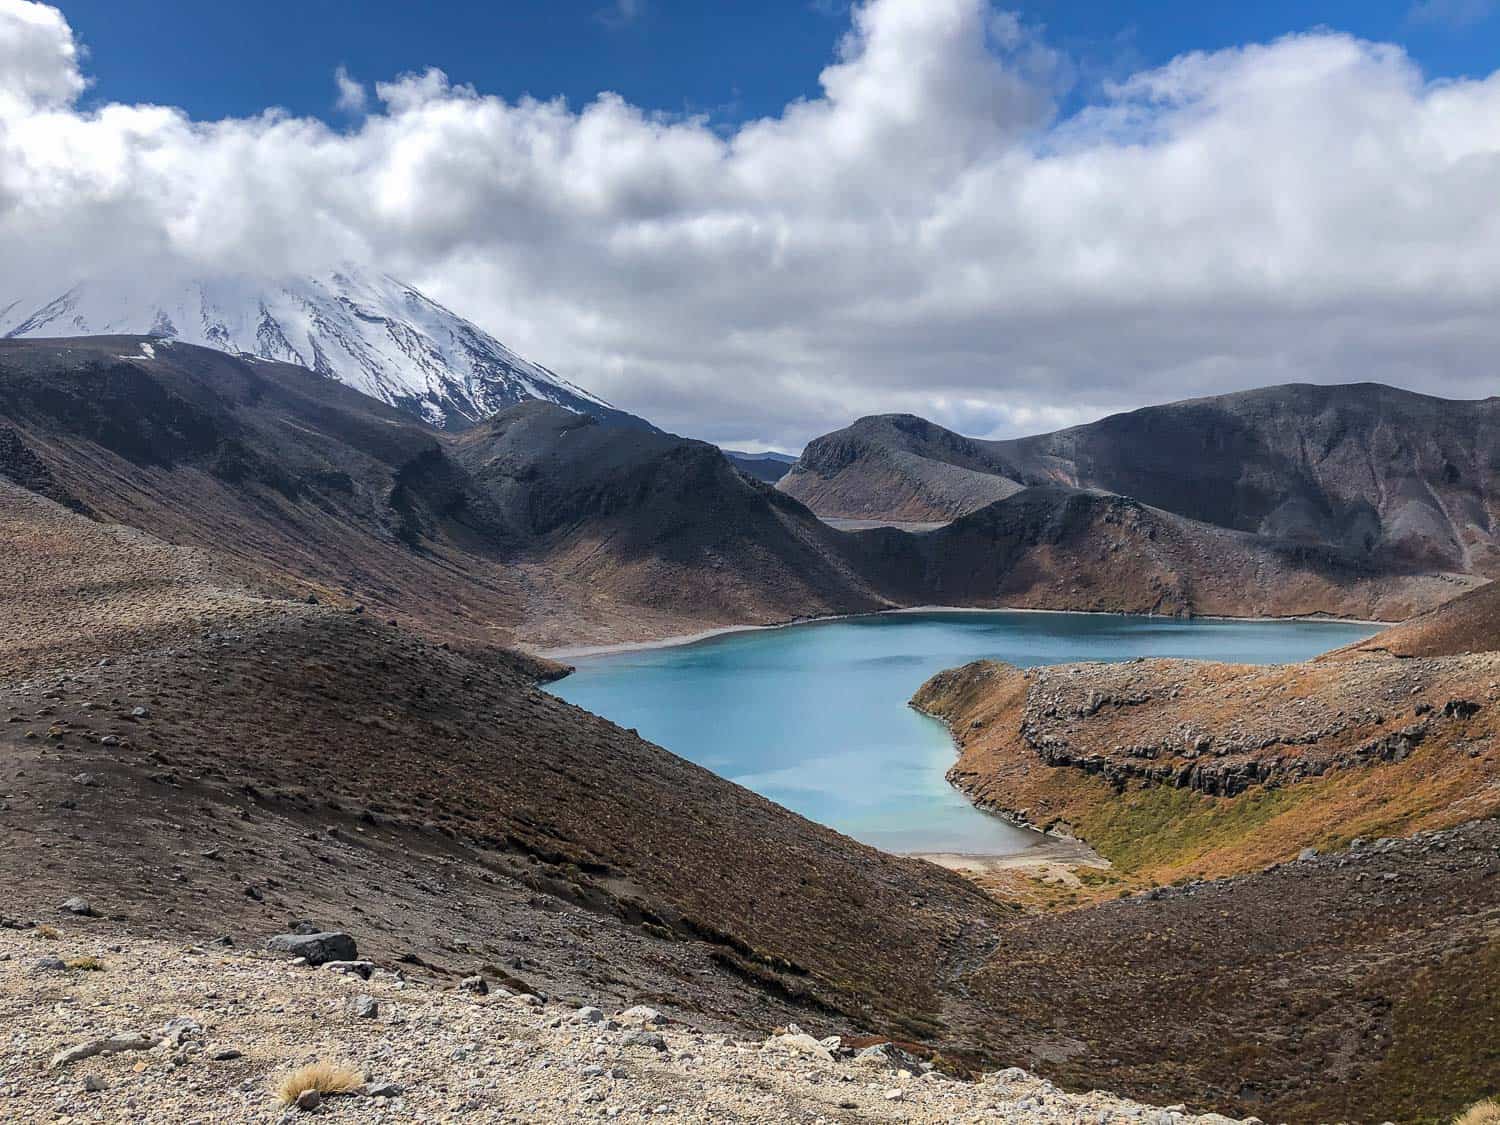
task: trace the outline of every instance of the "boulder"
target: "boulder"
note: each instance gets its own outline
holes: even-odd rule
[[[84,917],[96,917],[97,913],[88,900],[80,896],[72,896],[60,904],[59,909],[65,912]]]
[[[339,932],[323,932],[308,934],[283,934],[274,936],[267,941],[266,946],[270,950],[304,958],[308,964],[315,966],[337,961],[358,961],[358,953],[356,943],[350,935]]]

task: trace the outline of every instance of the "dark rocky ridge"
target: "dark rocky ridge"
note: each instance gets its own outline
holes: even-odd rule
[[[991,501],[972,475],[990,475],[995,490],[1046,483],[1114,492],[1198,521],[1273,538],[1330,546],[1390,571],[1461,571],[1491,577],[1500,572],[1496,519],[1500,514],[1500,399],[1455,402],[1375,384],[1317,386],[1296,384],[1145,408],[1051,434],[1006,441],[975,441],[910,416],[872,417],[814,441],[780,486],[824,515],[950,520]]]

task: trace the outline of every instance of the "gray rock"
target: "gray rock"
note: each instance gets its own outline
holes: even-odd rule
[[[578,1009],[571,1018],[574,1022],[586,1024],[594,1024],[604,1022],[605,1016],[600,1008],[589,1006],[585,1006]]]
[[[210,1056],[211,1060],[219,1062],[230,1061],[243,1057],[243,1052],[235,1048],[225,1048],[213,1052]]]
[[[402,1096],[405,1092],[405,1087],[397,1083],[386,1081],[371,1081],[364,1086],[361,1091],[366,1097],[379,1098],[394,1098]]]
[[[622,1023],[628,1026],[646,1027],[660,1025],[665,1021],[656,1009],[643,1005],[636,1005],[625,1010],[619,1018]]]
[[[59,909],[78,916],[93,917],[98,916],[89,901],[79,896],[73,896],[61,903]]]
[[[366,995],[359,995],[348,999],[345,1003],[345,1012],[353,1018],[362,1018],[373,1019],[378,1016],[378,1003],[373,997]]]
[[[320,1106],[322,1099],[320,1093],[315,1089],[310,1088],[301,1092],[297,1097],[294,1103],[297,1109],[304,1111],[316,1110]]]
[[[459,987],[465,991],[478,995],[486,995],[489,991],[488,984],[482,976],[474,975],[461,980]]]
[[[53,1069],[102,1054],[110,1054],[154,1049],[161,1041],[160,1037],[141,1033],[137,1034],[120,1035],[90,1041],[59,1052],[52,1057],[49,1066]]]
[[[54,955],[47,955],[37,960],[32,966],[31,973],[38,973],[56,971],[67,971],[67,966],[62,960]]]
[[[1318,856],[1318,849],[1311,847],[1306,847],[1299,851],[1298,860],[1309,860]]]
[[[137,706],[132,709],[131,716],[136,719],[146,719],[151,717],[151,713],[149,709],[143,706]]]
[[[356,943],[350,935],[339,932],[322,932],[309,934],[286,934],[276,935],[267,941],[267,949],[304,958],[308,964],[316,966],[335,961],[358,961],[358,953]]]
[[[86,1076],[83,1080],[83,1089],[87,1092],[95,1093],[104,1091],[108,1088],[103,1079],[91,1074]]]

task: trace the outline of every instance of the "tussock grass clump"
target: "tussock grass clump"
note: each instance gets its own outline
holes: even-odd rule
[[[62,935],[56,928],[45,924],[41,924],[36,926],[33,932],[40,938],[47,940],[59,940]]]
[[[314,1089],[322,1096],[351,1094],[357,1092],[364,1084],[363,1074],[360,1070],[346,1063],[328,1060],[320,1060],[300,1067],[283,1077],[276,1086],[276,1096],[282,1105],[291,1105],[305,1090]]]
[[[1472,1105],[1461,1114],[1454,1119],[1454,1125],[1500,1125],[1500,1101],[1495,1098],[1488,1098]]]
[[[106,968],[104,962],[95,956],[83,956],[68,959],[64,962],[68,969],[86,971],[102,971]]]

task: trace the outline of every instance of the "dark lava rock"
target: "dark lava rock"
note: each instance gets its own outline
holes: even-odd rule
[[[267,942],[268,949],[303,958],[311,965],[321,965],[330,961],[354,961],[358,959],[357,945],[350,935],[338,932],[327,932],[310,934],[283,934],[272,937]]]

